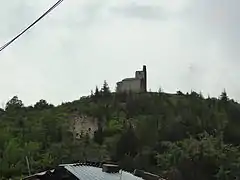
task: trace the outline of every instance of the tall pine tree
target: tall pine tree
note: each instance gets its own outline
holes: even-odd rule
[[[103,96],[107,96],[111,94],[111,92],[107,82],[106,83],[106,79],[103,84],[103,86],[101,90],[101,92]]]

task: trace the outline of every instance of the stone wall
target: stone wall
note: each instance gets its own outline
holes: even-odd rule
[[[133,78],[131,79],[127,79],[122,81],[120,85],[119,83],[118,89],[117,87],[118,92],[126,92],[130,91],[135,92],[141,92],[141,81],[142,80]]]
[[[93,138],[94,134],[94,133],[98,128],[98,126],[97,119],[95,118],[82,115],[80,116],[75,116],[71,118],[71,123],[70,128],[71,126],[71,131],[73,132],[74,136],[74,138],[79,139],[84,135],[88,134],[91,137],[89,138]]]
[[[136,71],[135,73],[135,77],[133,78],[128,78],[124,79],[121,81],[117,83],[117,92],[130,92],[128,91],[135,92],[146,92],[147,81],[147,77],[146,66],[143,66],[143,70],[141,71]]]

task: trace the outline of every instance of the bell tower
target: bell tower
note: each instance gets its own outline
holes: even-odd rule
[[[143,91],[146,92],[147,92],[147,72],[146,65],[143,65]]]

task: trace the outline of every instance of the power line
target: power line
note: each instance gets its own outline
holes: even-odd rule
[[[53,10],[63,2],[65,0],[59,0],[44,13],[36,20],[21,32],[16,36],[10,40],[10,41],[6,43],[2,46],[0,48],[0,52],[10,45],[12,43],[27,31],[31,28],[39,21],[43,18]]]

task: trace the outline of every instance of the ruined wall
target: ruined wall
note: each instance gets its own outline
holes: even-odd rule
[[[126,92],[130,91],[135,92],[141,92],[141,80],[139,79],[131,78],[133,79],[125,80],[124,80],[119,84],[118,85],[117,91],[120,92]]]
[[[128,78],[124,79],[120,82],[117,83],[117,92],[126,92],[130,91],[135,92],[146,92],[147,90],[147,75],[146,66],[143,66],[143,67],[142,71],[136,71],[135,73],[135,77],[133,78]]]
[[[98,128],[98,126],[97,119],[95,118],[82,115],[83,116],[76,116],[72,117],[70,123],[71,123],[70,128],[71,126],[71,131],[72,131],[74,135],[74,140],[75,138],[77,139],[81,138],[82,135],[86,135],[87,134],[92,138],[94,137],[94,133]]]

